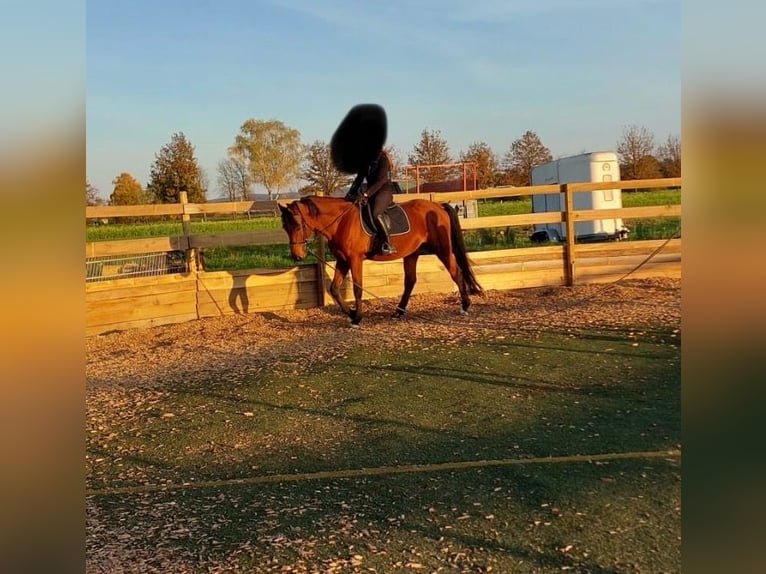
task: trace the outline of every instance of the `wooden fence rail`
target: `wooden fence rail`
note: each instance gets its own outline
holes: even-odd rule
[[[230,202],[191,204],[184,195],[178,204],[86,207],[86,219],[175,216],[182,221],[182,235],[174,236],[85,243],[86,258],[182,250],[187,256],[189,272],[165,276],[118,278],[86,284],[86,332],[92,334],[121,329],[146,327],[230,313],[246,313],[324,305],[325,287],[331,276],[323,263],[297,265],[288,269],[258,269],[211,272],[196,267],[195,250],[214,247],[267,244],[287,244],[287,236],[282,229],[243,231],[212,234],[191,233],[192,216],[243,213],[278,213],[278,203],[286,204],[290,200]],[[521,187],[507,187],[461,192],[396,195],[394,201],[403,202],[418,196],[439,202],[507,198],[557,192],[564,194],[564,211],[460,219],[463,230],[524,226],[547,223],[565,223],[567,230],[565,244],[470,253],[479,279],[486,290],[610,281],[627,273],[661,246],[663,251],[636,273],[637,277],[662,275],[680,278],[681,240],[661,241],[654,240],[577,244],[574,232],[575,221],[618,218],[681,217],[681,205],[662,205],[630,208],[574,210],[574,192],[604,189],[646,189],[681,187],[681,177],[599,183],[576,183]],[[365,262],[365,287],[377,297],[396,297],[401,293],[403,276],[401,261],[383,263]],[[431,255],[420,259],[416,292],[452,292],[455,288],[441,264]],[[351,298],[350,284],[345,286],[346,296]]]

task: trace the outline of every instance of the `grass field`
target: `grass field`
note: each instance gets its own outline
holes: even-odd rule
[[[182,235],[182,226],[180,220],[174,221],[134,222],[126,224],[116,222],[105,225],[90,225],[86,227],[86,241],[95,241],[133,239]],[[280,218],[263,216],[249,218],[242,215],[234,215],[230,218],[224,219],[192,219],[191,224],[192,233],[220,233],[266,229],[277,229],[282,228]]]
[[[285,244],[271,246],[252,246],[209,248],[205,250],[205,268],[212,271],[257,268],[289,267],[293,264]],[[182,235],[181,222],[158,221],[147,223],[113,223],[101,226],[86,225],[86,241],[97,241]],[[531,227],[506,227],[508,228],[471,230],[464,233],[469,251],[475,251],[533,246],[529,239]],[[193,233],[220,233],[266,229],[279,229],[282,223],[278,217],[261,216],[249,218],[241,215],[227,219],[193,219],[191,225]],[[630,230],[629,240],[665,239],[679,230],[680,218],[668,217],[623,221]],[[678,204],[681,200],[681,189],[622,192],[623,207]],[[525,197],[520,199],[498,200],[480,200],[478,204],[479,216],[525,214],[531,212],[531,198]],[[324,256],[329,260],[334,259],[328,250]],[[309,263],[316,261],[312,255],[305,260]]]
[[[665,453],[680,446],[680,342],[670,330],[596,331],[477,338],[468,342],[415,338],[403,349],[380,350],[361,344],[335,360],[304,367],[285,354],[266,372],[229,371],[211,364],[193,384],[170,373],[150,391],[131,390],[131,408],[97,413],[88,405],[87,476],[89,515],[89,556],[117,544],[159,571],[185,561],[195,566],[183,571],[312,572],[558,572],[680,572],[680,456]]]

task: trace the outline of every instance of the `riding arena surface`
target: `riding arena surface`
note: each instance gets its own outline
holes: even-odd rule
[[[318,519],[313,534],[294,525],[278,533],[257,532],[229,553],[215,554],[215,561],[190,546],[175,546],[174,540],[194,537],[194,530],[207,521],[204,515],[175,524],[170,510],[183,498],[188,481],[162,483],[139,476],[112,482],[98,470],[118,427],[141,434],[145,407],[166,393],[191,392],[210,384],[221,390],[266,376],[298,378],[314,366],[342,365],[349,355],[374,349],[377,353],[420,348],[437,340],[458,346],[481,340],[493,341],[513,337],[526,341],[554,332],[577,339],[580,333],[598,331],[615,333],[615,338],[628,338],[642,329],[681,339],[681,295],[679,278],[625,279],[621,283],[495,291],[473,298],[468,316],[460,316],[458,294],[414,294],[404,319],[390,319],[396,300],[366,300],[364,321],[353,329],[335,304],[323,308],[225,316],[173,325],[90,336],[86,338],[86,427],[88,435],[86,494],[86,572],[356,572],[415,571],[476,572],[503,571],[503,554],[514,550],[490,545],[487,537],[449,539],[453,526],[431,533],[437,553],[443,552],[444,563],[438,556],[424,557],[402,542],[393,541],[386,557],[386,536],[356,523],[348,505],[363,505],[368,493],[331,503],[346,510],[335,534],[321,535],[327,525]],[[588,564],[588,552],[573,560],[576,549],[563,538],[555,548],[540,547],[537,562],[532,549],[514,549],[520,572],[645,572],[648,563]],[[325,488],[329,499],[348,466],[330,470],[326,481],[310,478],[317,498]],[[262,485],[264,497],[269,490],[273,506],[279,506],[277,489],[300,479],[300,473],[288,476],[274,471],[274,484]],[[149,527],[145,541],[137,540],[136,515],[165,516]],[[671,536],[680,535],[680,500],[673,500],[663,512],[671,513]],[[208,480],[205,488],[211,500],[226,500],[228,485]],[[470,485],[451,475],[448,488],[469,490],[484,479]],[[108,517],[111,508],[131,508],[141,509],[122,518]],[[670,456],[672,472],[680,481],[680,452]],[[495,519],[491,508],[476,509],[484,524]],[[262,502],[259,512],[276,520],[277,510]],[[256,540],[259,536],[275,550],[270,559]],[[386,519],[392,528],[404,521],[404,512]],[[470,523],[465,512],[454,518],[454,528]],[[422,481],[421,488],[428,489],[427,479],[415,470],[410,481]],[[385,470],[381,477],[356,479],[382,481],[374,488],[387,489]],[[612,489],[614,478],[599,477],[597,484]],[[253,468],[251,479],[256,489],[263,470]],[[379,466],[395,468],[397,463],[381,457]],[[360,539],[356,546],[346,541],[351,532]],[[677,556],[669,560],[680,569],[680,541]],[[652,463],[644,460],[643,472],[651,474]],[[437,518],[438,505],[423,511]],[[618,478],[619,461],[610,463]],[[542,519],[530,529],[551,524]],[[172,423],[173,413],[158,414]],[[242,557],[264,561],[256,566]],[[550,512],[546,502],[539,511]],[[293,541],[308,541],[302,548]],[[676,571],[664,562],[663,570]]]
[[[680,279],[653,278],[627,281],[614,285],[593,284],[573,287],[546,287],[507,291],[491,290],[482,297],[475,297],[467,319],[459,316],[459,301],[456,293],[415,295],[407,316],[401,321],[388,319],[395,308],[396,299],[365,301],[367,315],[359,330],[350,329],[346,319],[333,304],[323,308],[225,316],[143,330],[132,330],[88,337],[86,345],[86,378],[89,399],[111,387],[154,388],[170,377],[182,380],[210,376],[211,369],[227,370],[241,368],[249,370],[277,369],[288,356],[292,362],[307,365],[315,361],[331,361],[357,345],[370,344],[401,348],[404,341],[423,337],[470,338],[498,331],[542,331],[566,328],[663,326],[680,329]]]

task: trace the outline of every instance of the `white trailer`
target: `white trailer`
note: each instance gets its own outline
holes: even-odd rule
[[[534,167],[531,172],[531,185],[561,184],[575,182],[607,182],[620,180],[619,165],[615,152],[601,151],[581,154],[562,158]],[[624,238],[629,233],[620,218],[603,219],[575,222],[575,237],[581,241],[594,241]],[[609,209],[622,207],[621,189],[606,189],[573,192],[573,209]],[[532,213],[558,211],[563,211],[565,204],[564,193],[552,193],[532,195]],[[564,223],[551,223],[547,224],[535,224],[532,241],[560,241],[566,237],[566,227]]]

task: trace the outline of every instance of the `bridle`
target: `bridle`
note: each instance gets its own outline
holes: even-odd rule
[[[354,208],[354,204],[350,203],[348,208],[343,210],[329,223],[320,229],[314,228],[310,228],[307,224],[303,215],[297,210],[301,219],[301,226],[303,237],[303,241],[289,241],[289,245],[306,245],[313,236],[318,232],[320,233],[331,226],[352,209]],[[293,216],[295,220],[295,214],[291,212]]]
[[[300,214],[301,228],[303,239],[302,241],[289,241],[289,246],[296,245],[307,245],[311,237],[315,234],[315,230],[310,230],[302,214]],[[295,214],[292,214],[294,220],[295,218]],[[298,210],[299,214],[301,212]]]

